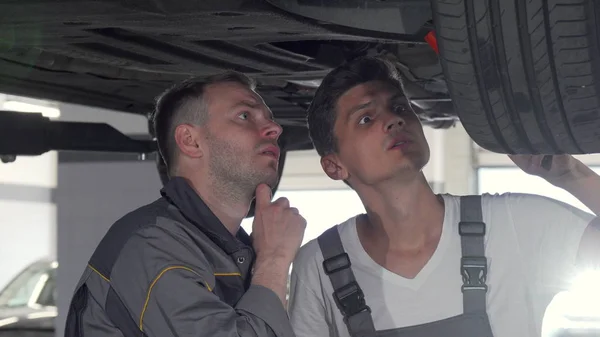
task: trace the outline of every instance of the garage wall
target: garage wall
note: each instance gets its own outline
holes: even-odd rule
[[[55,256],[55,216],[56,208],[52,201],[52,192],[56,185],[56,170],[57,154],[52,151],[41,156],[23,157],[18,157],[15,162],[7,163],[0,162],[0,289],[28,264],[40,259]],[[51,105],[44,101],[34,100],[0,94],[0,108],[11,109],[23,111],[38,106]],[[51,112],[55,113],[59,111],[53,107]]]
[[[51,198],[52,192],[56,185],[56,163],[57,157],[55,152],[50,152],[38,157],[18,157],[16,161],[11,163],[0,163],[0,288],[4,287],[13,277],[27,265],[39,259],[55,257],[55,225],[56,208]]]
[[[456,126],[444,131],[443,148],[444,155],[442,167],[444,174],[443,180],[445,185],[442,191],[448,193],[459,195],[464,195],[476,193],[477,189],[477,177],[474,163],[476,159],[476,155],[473,143],[464,128],[461,124],[457,124]]]
[[[485,167],[511,167],[515,165],[506,155],[494,153],[481,148],[475,145],[474,148],[475,153],[473,165],[474,168]],[[600,154],[588,154],[586,155],[574,155],[574,157],[578,159],[588,166],[600,166]]]

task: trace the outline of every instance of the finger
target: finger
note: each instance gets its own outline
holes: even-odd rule
[[[289,200],[287,199],[288,198],[282,197],[278,199],[273,203],[279,205],[281,207],[285,208],[289,208],[290,206]]]
[[[300,215],[298,215],[298,216],[300,220],[301,227],[304,229],[306,228],[307,222],[305,218]]]
[[[271,188],[268,185],[264,184],[259,184],[256,189],[255,193],[255,197],[256,203],[255,207],[259,209],[267,206],[271,204],[272,194]]]
[[[295,207],[291,207],[290,206],[289,211],[292,213],[296,215],[299,215],[299,210]]]
[[[537,168],[542,167],[542,163],[545,157],[544,155],[534,155],[536,156],[532,156],[531,165],[533,168]]]

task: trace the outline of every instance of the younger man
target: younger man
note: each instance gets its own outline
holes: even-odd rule
[[[434,194],[421,171],[431,155],[421,125],[411,108],[395,70],[385,62],[372,58],[362,58],[338,67],[323,80],[308,113],[310,135],[321,158],[322,168],[330,178],[344,181],[356,191],[367,211],[327,230],[321,237],[306,244],[298,254],[293,265],[289,312],[296,337],[331,336],[394,336],[467,336],[490,337],[539,336],[545,308],[556,293],[566,288],[577,271],[578,262],[598,262],[600,236],[590,224],[595,217],[558,201],[539,196],[519,194],[491,195],[462,197]],[[554,156],[550,170],[542,169],[541,156],[510,156],[520,168],[570,192],[596,213],[600,215],[600,177],[572,156]]]

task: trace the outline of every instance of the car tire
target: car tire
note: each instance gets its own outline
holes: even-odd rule
[[[441,63],[455,108],[463,126],[477,145],[494,152],[518,154],[600,153],[600,3],[593,0],[494,0],[490,1],[472,0],[431,0],[437,41]]]

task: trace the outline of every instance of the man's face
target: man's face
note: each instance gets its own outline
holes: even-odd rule
[[[392,179],[410,179],[411,173],[420,172],[429,159],[429,147],[424,136],[421,123],[410,107],[406,98],[399,90],[381,82],[373,81],[353,87],[340,97],[337,103],[337,114],[334,129],[338,147],[338,153],[327,156],[322,161],[323,167],[329,175],[336,170],[338,176],[333,179],[346,179],[352,183],[371,185]]]
[[[232,82],[208,86],[205,92],[205,97],[208,113],[208,119],[205,129],[205,155],[208,163],[211,176],[229,184],[235,184],[236,188],[240,188],[254,191],[258,184],[263,183],[273,186],[278,182],[278,164],[280,152],[277,141],[282,131],[281,127],[274,122],[272,113],[259,95],[240,84]]]

